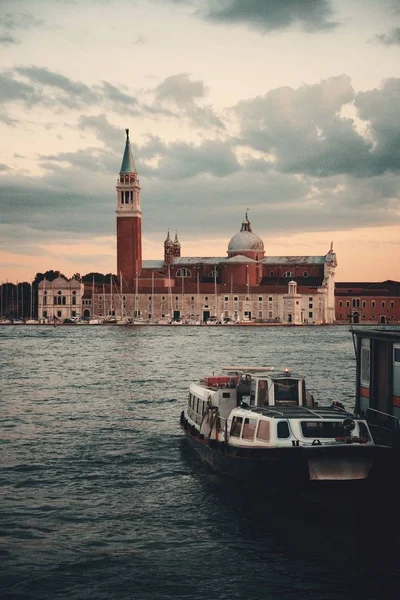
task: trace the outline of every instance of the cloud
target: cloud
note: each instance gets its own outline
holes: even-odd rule
[[[316,32],[330,30],[337,26],[337,22],[331,20],[332,12],[331,2],[326,0],[223,0],[208,0],[205,8],[201,9],[207,19],[216,23],[233,24],[244,24],[263,32],[285,29],[294,25],[300,25],[306,32]]]
[[[28,106],[38,102],[42,99],[40,93],[37,93],[35,89],[32,85],[19,81],[14,77],[12,73],[0,73],[0,103],[6,103],[16,101],[24,101]]]
[[[10,167],[7,167],[9,166],[3,163],[0,163],[0,172],[9,171],[10,169]]]
[[[382,34],[375,36],[375,40],[385,45],[400,45],[400,27],[395,27],[397,28],[393,28],[390,32],[386,34]]]
[[[8,33],[4,32],[5,33],[0,33],[0,45],[6,45],[19,43],[15,37]]]
[[[10,30],[15,31],[21,29],[27,30],[38,27],[45,22],[36,18],[32,13],[26,12],[17,12],[11,13],[9,12],[0,17],[0,45],[5,45],[19,43],[19,40],[14,35],[10,34]]]
[[[191,80],[189,73],[181,73],[167,77],[162,83],[158,85],[155,91],[156,95],[156,102],[162,102],[166,100],[170,100],[180,107],[184,107],[189,104],[193,103],[195,98],[203,98],[207,92],[203,82],[199,80],[195,81]]]
[[[168,77],[156,87],[153,91],[155,95],[154,106],[172,105],[178,108],[177,118],[186,118],[194,125],[201,128],[213,128],[224,129],[225,127],[223,122],[216,114],[213,108],[209,105],[200,105],[196,104],[195,100],[204,98],[208,94],[208,89],[201,80],[192,80],[189,73],[180,73]]]
[[[16,72],[24,76],[32,82],[51,89],[60,92],[51,98],[47,96],[48,100],[51,100],[59,102],[68,108],[76,108],[87,104],[92,105],[99,101],[99,97],[97,93],[86,85],[80,82],[72,80],[65,76],[50,70],[46,68],[34,66],[28,67],[17,67]],[[42,99],[46,98],[43,94]]]

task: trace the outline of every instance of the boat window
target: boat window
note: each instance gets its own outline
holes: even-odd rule
[[[234,417],[232,423],[231,427],[230,436],[236,437],[240,437],[241,430],[243,421],[242,417]]]
[[[369,386],[370,380],[370,348],[365,346],[361,347],[361,385],[365,386]]]
[[[308,438],[325,438],[346,437],[348,432],[343,428],[342,421],[331,422],[327,421],[302,421],[300,424],[303,437]]]
[[[223,398],[230,398],[230,392],[223,392]]]
[[[254,437],[257,424],[257,419],[247,418],[245,418],[242,435],[242,439],[250,440],[254,440]]]
[[[298,387],[298,383],[297,379],[285,378],[274,381],[275,404],[285,403],[289,402],[295,404],[299,403]]]
[[[201,399],[197,398],[196,411],[198,414],[199,412],[199,404],[200,400]]]
[[[265,420],[260,420],[258,426],[256,437],[261,440],[265,441],[269,441],[270,439],[270,422]]]
[[[258,383],[258,390],[257,405],[260,406],[268,406],[269,402],[268,401],[268,384],[267,380],[259,380]]]
[[[250,405],[254,406],[255,404],[255,398],[256,384],[256,380],[252,379],[251,378],[250,391]]]
[[[289,428],[288,423],[287,421],[279,421],[277,425],[277,437],[280,438],[289,438],[290,436]]]

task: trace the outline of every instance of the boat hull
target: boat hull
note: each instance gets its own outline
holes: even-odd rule
[[[214,440],[203,439],[185,418],[181,416],[181,424],[187,440],[201,461],[218,474],[259,489],[267,496],[300,496],[308,502],[327,502],[332,500],[336,508],[345,509],[354,507],[354,503],[365,497],[371,497],[375,489],[382,492],[390,477],[395,478],[395,474],[389,466],[391,462],[391,449],[382,446],[359,444],[340,444],[333,446],[320,446],[268,448],[248,448],[233,446]]]

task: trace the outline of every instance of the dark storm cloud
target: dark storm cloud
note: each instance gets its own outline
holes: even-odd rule
[[[385,45],[400,45],[400,27],[397,27],[392,29],[389,33],[377,35],[374,39],[379,42]]]
[[[197,15],[214,22],[228,24],[244,24],[263,32],[286,29],[294,25],[298,25],[307,32],[327,31],[337,26],[337,22],[332,20],[333,13],[331,0],[195,0],[189,1],[169,0],[177,4],[191,4],[198,9]]]

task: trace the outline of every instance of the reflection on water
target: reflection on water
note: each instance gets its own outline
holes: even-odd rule
[[[30,599],[81,598],[197,599],[202,597],[251,600],[291,598],[395,598],[400,579],[398,535],[388,515],[365,514],[342,519],[329,513],[309,514],[289,499],[285,506],[268,503],[236,485],[229,485],[198,467],[179,430],[178,421],[187,396],[189,383],[228,362],[284,366],[306,375],[310,390],[322,404],[337,400],[353,407],[355,366],[351,337],[346,328],[337,327],[252,329],[220,328],[0,327],[1,378],[1,452],[0,481],[2,496],[0,515],[1,597]]]

